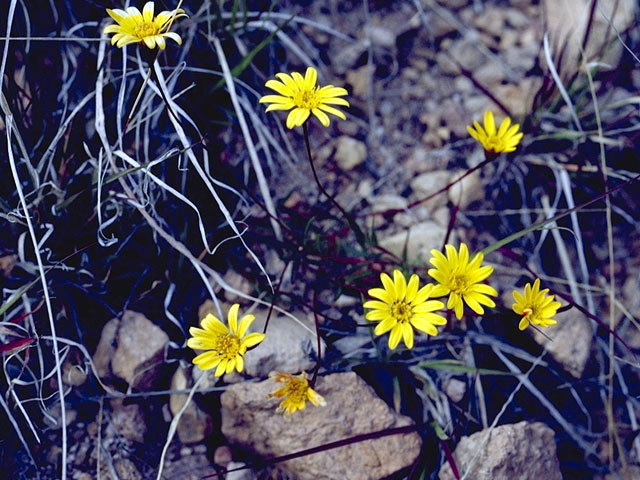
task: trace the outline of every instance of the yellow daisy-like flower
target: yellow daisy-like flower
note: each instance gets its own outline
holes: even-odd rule
[[[187,340],[187,344],[190,348],[207,351],[196,356],[192,361],[203,370],[207,370],[217,367],[214,376],[218,377],[226,373],[231,373],[234,369],[241,373],[244,368],[244,360],[243,356],[249,348],[257,345],[264,340],[266,334],[258,333],[252,333],[245,336],[248,329],[255,319],[254,315],[244,315],[238,324],[238,316],[239,304],[233,304],[228,313],[228,328],[217,318],[209,313],[201,322],[201,328],[191,327],[189,331],[192,337]]]
[[[165,38],[170,38],[180,45],[182,41],[178,34],[164,31],[169,27],[173,19],[186,15],[182,9],[178,9],[171,11],[161,11],[154,19],[154,1],[149,1],[144,5],[142,14],[136,7],[130,7],[125,10],[119,9],[107,9],[107,14],[118,23],[104,27],[104,34],[115,33],[110,42],[120,47],[129,44],[143,42],[149,49],[154,49],[156,45],[161,49],[165,49],[166,45]]]
[[[540,290],[540,279],[536,279],[532,287],[530,283],[526,284],[524,290],[524,296],[514,289],[513,296],[516,303],[513,304],[512,308],[515,313],[523,316],[518,326],[520,330],[524,330],[531,324],[543,327],[547,327],[557,324],[557,320],[553,319],[562,303],[554,301],[554,295],[547,296],[549,289]]]
[[[284,385],[269,396],[283,399],[275,412],[279,413],[284,412],[285,416],[290,415],[296,411],[305,409],[307,399],[315,406],[326,406],[326,400],[310,387],[308,382],[306,373],[304,372],[296,376],[285,373],[275,372],[268,374],[272,379]]]
[[[350,106],[346,99],[338,98],[347,94],[346,89],[330,85],[322,87],[316,85],[318,72],[312,67],[308,67],[304,77],[298,72],[276,74],[280,81],[271,79],[266,82],[265,86],[275,91],[281,95],[266,95],[260,98],[259,103],[270,103],[265,112],[276,110],[291,110],[287,118],[286,126],[291,129],[297,126],[301,126],[309,117],[311,113],[318,118],[322,125],[326,127],[331,123],[327,112],[346,121],[345,113],[330,105]]]
[[[388,343],[390,349],[395,349],[402,338],[407,348],[411,349],[414,345],[414,328],[433,336],[439,335],[436,325],[446,325],[446,318],[431,312],[442,309],[445,304],[436,300],[428,300],[433,294],[433,283],[420,288],[418,275],[412,275],[407,283],[404,275],[396,269],[393,273],[393,280],[385,273],[380,274],[380,278],[384,288],[373,288],[368,291],[369,295],[377,299],[367,301],[363,304],[364,308],[371,309],[365,316],[367,320],[380,322],[373,332],[378,336],[391,331]]]
[[[436,249],[431,250],[432,257],[429,262],[436,268],[428,269],[428,274],[439,283],[433,290],[432,296],[437,297],[449,294],[447,308],[455,310],[456,319],[461,319],[463,314],[463,304],[465,303],[476,313],[480,315],[485,314],[482,305],[495,308],[495,302],[487,296],[497,296],[497,291],[490,286],[481,282],[489,277],[493,271],[493,266],[481,266],[483,259],[483,253],[476,254],[469,262],[469,250],[465,243],[460,243],[459,254],[453,246],[448,244],[445,246],[446,256]]]
[[[498,130],[496,130],[494,116],[491,111],[486,111],[484,118],[484,128],[476,121],[474,121],[474,126],[467,126],[468,133],[475,139],[482,144],[485,150],[490,153],[513,152],[516,148],[523,136],[523,133],[519,132],[520,124],[511,125],[511,120],[508,116],[503,120]]]

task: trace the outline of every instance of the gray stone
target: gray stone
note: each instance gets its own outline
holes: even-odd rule
[[[406,255],[408,260],[414,262],[419,262],[426,264],[431,257],[430,252],[431,249],[440,249],[443,245],[446,234],[446,228],[432,221],[427,221],[416,224],[407,230],[382,239],[379,243],[380,246],[402,259],[406,244]]]
[[[451,171],[443,170],[438,170],[420,174],[412,180],[410,184],[417,200],[422,199],[434,194],[450,183],[452,175]],[[439,207],[446,205],[447,201],[447,197],[446,192],[442,192],[422,204],[431,210],[435,210]]]
[[[315,389],[328,402],[325,407],[320,408],[307,404],[306,409],[294,413],[295,418],[288,418],[274,412],[279,400],[266,397],[279,387],[271,380],[256,383],[247,382],[230,386],[222,395],[222,432],[230,442],[249,448],[264,457],[279,456],[357,435],[410,425],[410,419],[395,412],[386,405],[363,380],[353,372],[332,374],[320,377]],[[367,480],[384,478],[412,464],[420,453],[421,437],[415,433],[408,433],[359,442],[288,461],[277,465],[288,475],[299,480],[328,480],[348,478]]]
[[[524,421],[516,424],[498,426],[492,431],[488,442],[484,444],[487,431],[482,431],[461,439],[453,453],[460,475],[466,474],[468,479],[479,480],[562,480],[556,450],[554,432],[543,423],[529,423]],[[439,474],[439,480],[455,480],[450,465],[445,462]],[[470,465],[471,461],[483,445],[483,449],[479,454],[473,466]]]
[[[589,20],[590,0],[544,0],[544,6],[543,10],[546,14],[546,23],[549,33],[549,45],[564,45],[568,40],[568,49],[564,55],[562,72],[568,69],[572,74],[582,62],[581,48],[582,42]],[[585,49],[585,58],[590,58],[599,51],[616,37],[616,31],[623,32],[633,23],[638,7],[637,0],[600,0],[591,28],[590,37]],[[604,48],[604,56],[601,62],[615,67],[623,50],[622,44],[616,39],[611,48]],[[609,26],[609,21],[613,24],[614,29]]]
[[[570,374],[576,378],[581,378],[591,353],[591,347],[593,339],[593,331],[586,316],[576,310],[571,310],[559,313],[555,317],[557,324],[546,328],[541,328],[545,335],[534,329],[529,329],[537,343],[545,347],[556,361],[563,365]],[[554,340],[549,343],[548,337]]]
[[[291,312],[301,323],[295,321],[289,317],[281,314],[274,310],[271,317],[265,339],[254,349],[245,354],[245,371],[247,375],[254,377],[266,377],[272,371],[278,371],[288,373],[297,373],[314,368],[317,355],[317,342],[313,320],[303,313],[297,312]],[[268,309],[260,309],[255,312],[256,319],[252,326],[252,331],[262,332],[268,313]],[[324,354],[324,341],[321,347]]]
[[[211,416],[199,408],[193,400],[192,400],[183,413],[177,427],[177,433],[180,440],[183,444],[192,444],[201,442],[211,433],[213,426],[213,420]],[[185,372],[183,368],[179,367],[174,374],[171,384],[171,390],[186,390],[190,386]],[[183,408],[188,396],[186,393],[175,393],[171,394],[169,404],[172,415],[175,416]]]
[[[139,404],[129,404],[125,405],[121,399],[114,399],[111,402],[112,413],[111,411],[111,420],[115,429],[119,435],[127,439],[135,441],[140,443],[144,442],[144,436],[147,430],[142,409]]]
[[[140,313],[131,311],[125,311],[121,320],[116,318],[111,320],[104,326],[98,346],[93,358],[98,373],[103,380],[109,378],[112,374],[124,380],[133,387],[144,390],[151,386],[158,372],[158,368],[163,362],[163,350],[169,339],[167,334]]]
[[[458,205],[460,209],[465,210],[472,202],[483,200],[485,193],[479,171],[476,170],[453,185],[448,191],[448,196],[452,203]],[[452,176],[452,179],[458,179],[466,172],[461,170]]]
[[[367,155],[367,149],[364,143],[347,136],[342,136],[337,139],[336,146],[336,150],[334,154],[334,158],[342,170],[348,171],[363,163]]]

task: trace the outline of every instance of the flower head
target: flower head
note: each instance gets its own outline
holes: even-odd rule
[[[178,9],[171,11],[163,11],[154,16],[154,1],[149,1],[144,5],[142,14],[136,7],[129,7],[125,10],[119,9],[107,9],[107,14],[117,22],[104,28],[103,34],[115,33],[111,40],[111,44],[117,44],[117,48],[132,43],[144,42],[149,49],[154,49],[156,45],[161,49],[165,49],[166,45],[165,38],[170,38],[180,45],[182,41],[178,34],[166,31],[174,19],[186,15],[182,9]]]
[[[201,322],[201,328],[191,327],[189,331],[192,337],[187,340],[187,344],[190,348],[207,351],[196,356],[192,361],[203,370],[207,370],[217,367],[214,376],[218,377],[226,373],[231,373],[234,369],[241,373],[244,368],[244,355],[249,347],[255,346],[264,340],[265,335],[261,333],[251,333],[245,336],[248,329],[255,319],[253,315],[244,315],[238,324],[238,316],[239,304],[235,304],[228,310],[228,328],[217,318],[209,313]]]
[[[549,289],[540,290],[540,279],[536,279],[532,287],[530,283],[526,284],[524,290],[524,296],[514,289],[513,296],[516,303],[513,304],[512,308],[515,313],[523,316],[519,323],[519,329],[524,330],[528,327],[530,323],[542,327],[548,327],[558,322],[553,318],[562,304],[554,300],[554,295],[547,296]]]
[[[326,406],[326,400],[310,387],[308,382],[306,373],[304,372],[296,376],[285,373],[273,372],[269,375],[275,381],[284,385],[269,396],[283,399],[276,410],[278,413],[283,412],[287,416],[298,410],[303,410],[306,406],[307,399],[315,406]]]
[[[367,320],[380,322],[373,332],[378,336],[391,331],[388,343],[390,349],[395,349],[402,338],[407,348],[411,349],[414,345],[414,328],[433,336],[439,335],[435,325],[446,325],[446,318],[431,312],[442,309],[444,305],[441,301],[429,300],[434,287],[431,283],[419,289],[419,279],[417,275],[412,275],[407,283],[404,275],[397,269],[393,273],[393,280],[385,273],[380,274],[380,278],[384,288],[373,288],[368,291],[369,295],[377,299],[367,301],[363,304],[364,308],[371,309],[365,316]]]
[[[304,77],[298,72],[276,74],[280,81],[271,79],[266,82],[265,86],[275,91],[281,95],[266,95],[260,98],[259,103],[270,103],[266,110],[267,112],[275,110],[291,110],[287,118],[286,125],[289,129],[303,125],[312,113],[317,117],[323,126],[328,127],[331,121],[326,113],[330,113],[346,121],[346,114],[330,105],[337,105],[349,107],[349,103],[341,97],[349,93],[343,88],[330,85],[322,87],[316,85],[317,77],[317,72],[313,67],[308,67]]]
[[[454,309],[457,319],[461,319],[463,314],[463,303],[467,304],[473,311],[480,315],[485,314],[482,305],[495,308],[495,303],[486,295],[497,296],[497,291],[489,285],[480,283],[491,275],[494,267],[488,266],[481,266],[483,259],[483,253],[477,253],[469,262],[469,250],[465,243],[460,243],[459,254],[453,246],[448,244],[445,246],[446,256],[436,249],[431,250],[432,257],[429,262],[436,268],[428,269],[428,274],[436,280],[439,284],[433,289],[432,296],[437,297],[449,294],[447,308]]]
[[[523,133],[519,132],[519,124],[515,124],[511,127],[511,119],[507,116],[503,121],[497,131],[494,118],[492,111],[486,111],[484,118],[484,128],[476,121],[474,121],[474,126],[467,126],[468,133],[475,139],[482,144],[485,150],[490,153],[513,152],[516,148],[523,136]]]

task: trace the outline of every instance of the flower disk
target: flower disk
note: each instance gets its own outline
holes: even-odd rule
[[[524,296],[514,289],[513,295],[515,302],[512,307],[513,311],[518,315],[522,315],[522,319],[519,323],[519,329],[524,330],[528,327],[530,323],[542,327],[548,327],[557,323],[556,319],[553,319],[561,305],[560,302],[554,301],[554,295],[547,296],[549,289],[540,290],[540,279],[536,279],[532,287],[530,283],[526,284],[524,290]]]
[[[182,41],[178,34],[165,31],[174,19],[186,15],[182,9],[178,9],[171,11],[161,11],[154,19],[154,1],[149,1],[144,5],[142,14],[136,7],[130,7],[125,10],[117,9],[107,9],[107,14],[117,22],[104,28],[103,33],[107,34],[114,33],[110,44],[117,44],[117,48],[129,44],[143,42],[150,49],[154,49],[156,45],[161,49],[165,49],[166,45],[165,38],[170,38],[180,45]]]
[[[330,105],[336,105],[349,107],[348,101],[340,97],[348,94],[344,88],[329,85],[322,87],[316,85],[317,77],[317,72],[313,67],[308,67],[304,77],[298,72],[276,74],[280,81],[272,79],[266,82],[265,86],[277,92],[280,95],[266,95],[260,98],[259,103],[270,103],[265,112],[276,110],[291,110],[287,118],[286,125],[289,129],[303,125],[311,113],[316,116],[323,126],[328,127],[330,123],[329,117],[326,113],[332,114],[346,121],[346,115],[340,110]]]
[[[380,278],[384,288],[373,288],[368,291],[369,295],[377,299],[367,301],[363,304],[364,308],[371,309],[365,316],[367,320],[380,322],[373,332],[378,336],[391,331],[388,343],[390,349],[395,349],[402,338],[407,348],[411,349],[414,345],[414,328],[433,336],[439,335],[435,325],[446,325],[446,318],[431,312],[444,308],[444,303],[434,300],[428,300],[432,294],[434,287],[431,283],[419,289],[419,279],[417,275],[412,275],[407,283],[404,275],[396,269],[393,273],[393,280],[385,273],[380,274]]]
[[[449,244],[445,245],[446,257],[439,250],[431,250],[432,257],[429,262],[436,268],[428,269],[428,274],[439,283],[433,290],[432,296],[437,297],[449,294],[447,308],[453,309],[458,320],[462,318],[463,312],[463,304],[465,303],[476,313],[480,315],[485,314],[482,305],[495,308],[495,303],[486,295],[497,296],[497,291],[490,286],[481,282],[490,276],[494,268],[490,266],[481,266],[484,254],[478,253],[469,262],[469,251],[467,245],[461,242],[459,254],[453,246]]]
[[[296,411],[305,409],[307,399],[315,406],[326,406],[326,400],[310,387],[308,382],[306,373],[304,372],[297,376],[278,372],[273,372],[269,375],[274,381],[285,384],[269,396],[277,398],[283,398],[276,411],[279,413],[284,412],[285,416],[290,415]]]
[[[254,315],[245,315],[238,324],[238,316],[239,304],[233,304],[228,313],[228,328],[217,318],[209,313],[201,322],[201,328],[191,327],[189,331],[192,337],[187,340],[187,346],[193,349],[208,350],[194,357],[193,363],[203,370],[208,370],[216,367],[215,376],[219,377],[226,373],[231,373],[234,369],[241,373],[244,368],[244,355],[248,348],[255,346],[264,340],[265,335],[261,333],[252,333],[245,336],[248,329],[255,319]]]
[[[474,121],[474,127],[467,126],[468,133],[475,139],[482,144],[486,152],[497,154],[503,152],[513,152],[516,148],[523,136],[523,133],[519,132],[520,124],[515,124],[511,127],[511,119],[507,116],[501,124],[497,131],[494,118],[492,111],[487,111],[484,116],[484,128],[476,121]]]

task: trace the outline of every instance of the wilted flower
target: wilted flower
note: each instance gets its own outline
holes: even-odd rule
[[[495,303],[486,295],[497,296],[497,291],[489,285],[480,283],[491,275],[494,267],[488,266],[481,266],[483,259],[483,253],[477,253],[469,262],[469,251],[467,245],[461,242],[459,254],[453,246],[448,244],[445,246],[446,256],[436,249],[431,250],[432,257],[429,262],[436,268],[428,269],[428,274],[438,282],[431,293],[433,297],[443,296],[449,294],[447,308],[455,310],[456,319],[461,319],[463,314],[463,303],[467,304],[473,311],[481,315],[485,313],[482,305],[495,308]]]
[[[275,91],[281,95],[266,95],[260,98],[259,103],[270,103],[266,110],[267,112],[275,110],[291,110],[287,118],[286,125],[289,129],[303,125],[312,113],[317,117],[323,126],[328,127],[331,121],[325,111],[346,121],[345,113],[329,105],[337,105],[349,107],[349,103],[341,97],[349,93],[343,88],[330,85],[322,87],[316,86],[317,72],[313,67],[308,67],[304,77],[298,72],[276,74],[280,81],[271,79],[266,82],[265,86]]]
[[[288,416],[298,410],[303,410],[306,406],[307,399],[315,406],[326,406],[326,400],[310,387],[308,382],[306,373],[304,372],[296,376],[285,373],[273,372],[269,376],[277,382],[285,384],[269,396],[283,399],[276,411],[281,412]]]
[[[554,300],[554,295],[547,296],[549,289],[540,290],[540,279],[536,279],[532,287],[530,283],[526,284],[524,290],[524,296],[514,289],[513,296],[516,303],[513,304],[512,308],[515,313],[522,316],[518,326],[520,330],[524,330],[528,327],[530,323],[542,327],[548,327],[558,322],[553,318],[562,304]]]
[[[231,373],[234,369],[241,373],[244,368],[244,360],[243,356],[249,348],[257,345],[264,340],[265,335],[261,333],[252,333],[245,336],[248,329],[255,319],[254,315],[244,315],[238,325],[238,316],[239,304],[233,304],[228,313],[229,329],[215,315],[209,314],[201,321],[201,328],[191,327],[189,331],[192,337],[187,340],[187,344],[190,348],[207,351],[196,356],[192,361],[203,370],[207,370],[217,367],[214,376],[218,377],[226,373]]]
[[[161,49],[165,49],[166,45],[165,38],[170,38],[180,45],[182,41],[178,34],[164,31],[169,27],[172,20],[186,15],[182,9],[178,9],[171,11],[163,11],[154,16],[154,1],[149,1],[144,5],[142,14],[136,7],[129,7],[125,10],[119,9],[107,9],[107,14],[118,23],[104,27],[104,34],[115,33],[110,42],[120,47],[129,44],[143,42],[149,49],[154,49],[156,45]]]
[[[387,332],[391,331],[388,344],[390,349],[395,349],[402,338],[407,348],[411,349],[414,345],[413,327],[432,336],[437,336],[438,331],[435,325],[446,325],[446,318],[431,312],[442,309],[444,305],[441,301],[428,300],[433,294],[434,285],[428,284],[420,289],[418,276],[413,274],[407,284],[404,274],[396,269],[393,273],[393,280],[385,273],[380,274],[380,278],[384,288],[374,288],[369,290],[367,294],[379,300],[370,300],[363,303],[364,308],[371,309],[365,316],[367,320],[380,322],[374,330],[375,335],[381,335]]]
[[[513,152],[516,148],[523,136],[523,133],[519,132],[519,124],[515,124],[511,127],[511,119],[507,116],[501,124],[497,131],[494,118],[492,111],[486,111],[484,118],[484,128],[476,121],[474,121],[474,126],[467,126],[468,133],[475,139],[482,144],[485,150],[490,153]]]

